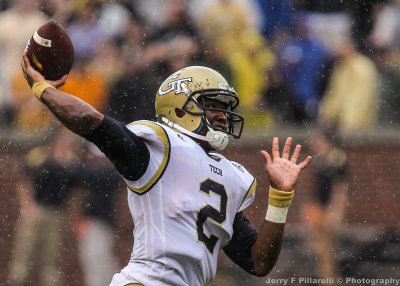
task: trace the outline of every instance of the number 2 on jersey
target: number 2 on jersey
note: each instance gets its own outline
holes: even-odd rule
[[[210,196],[210,192],[214,193],[220,197],[220,205],[219,210],[209,205],[208,204],[200,209],[198,213],[196,222],[198,239],[201,242],[206,246],[209,252],[213,253],[216,244],[219,238],[213,234],[209,236],[205,235],[203,227],[205,222],[209,219],[214,222],[221,225],[226,219],[227,194],[224,185],[221,184],[208,178],[200,184],[200,191],[206,195]]]

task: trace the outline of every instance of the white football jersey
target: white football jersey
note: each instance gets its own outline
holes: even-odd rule
[[[137,181],[125,180],[128,186],[128,202],[134,224],[134,244],[130,262],[121,272],[125,277],[145,285],[206,285],[211,282],[216,273],[217,259],[220,249],[228,244],[233,234],[233,224],[236,213],[246,208],[254,200],[256,180],[244,167],[237,163],[228,160],[220,154],[208,154],[191,138],[164,125],[148,121],[139,121],[128,125],[129,129],[144,140],[150,152],[150,162],[144,175]]]

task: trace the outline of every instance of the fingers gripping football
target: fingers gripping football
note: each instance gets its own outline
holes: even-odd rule
[[[25,51],[22,57],[21,62],[21,66],[24,76],[28,83],[31,88],[35,83],[43,81],[45,81],[45,78],[37,71],[32,67]],[[66,74],[59,79],[54,81],[46,81],[49,83],[53,86],[57,88],[58,88],[65,84],[65,83],[67,76]]]

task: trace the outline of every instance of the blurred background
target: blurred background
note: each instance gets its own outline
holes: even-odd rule
[[[243,137],[224,152],[229,158],[242,163],[258,180],[256,200],[245,212],[256,229],[262,224],[266,212],[268,183],[259,149],[269,150],[273,136],[278,136],[282,142],[288,135],[303,146],[302,156],[311,155],[315,158],[297,183],[295,201],[290,209],[281,255],[269,278],[307,277],[312,278],[400,278],[400,195],[397,189],[400,153],[400,0],[378,0],[356,1],[326,0],[321,1],[307,0],[108,0],[0,0],[0,285],[108,285],[113,274],[127,264],[132,248],[132,223],[126,201],[126,188],[106,158],[93,146],[61,127],[44,106],[33,97],[20,69],[20,58],[27,42],[37,28],[49,19],[55,19],[67,29],[75,48],[75,62],[66,84],[62,89],[83,99],[101,111],[127,124],[137,119],[154,119],[154,95],[165,76],[187,65],[204,65],[219,70],[236,89],[241,103],[240,112],[246,117]],[[270,279],[250,277],[221,254],[216,278],[212,285],[259,285],[274,284]],[[323,285],[315,280],[301,285]]]

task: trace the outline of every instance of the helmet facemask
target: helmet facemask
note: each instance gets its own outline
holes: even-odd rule
[[[187,114],[202,116],[203,122],[207,125],[209,129],[222,132],[232,136],[232,137],[236,139],[240,138],[243,128],[244,119],[241,115],[233,111],[238,105],[239,101],[236,93],[232,88],[231,90],[225,89],[201,89],[193,92],[189,94],[187,99],[182,108],[183,111],[189,113]],[[211,111],[222,112],[226,118],[227,122],[227,129],[225,130],[211,125],[206,116],[206,111]],[[226,105],[224,109],[205,106],[205,101],[209,101],[207,100],[220,102]],[[200,112],[193,111],[193,103]],[[197,132],[201,129],[197,130]]]

